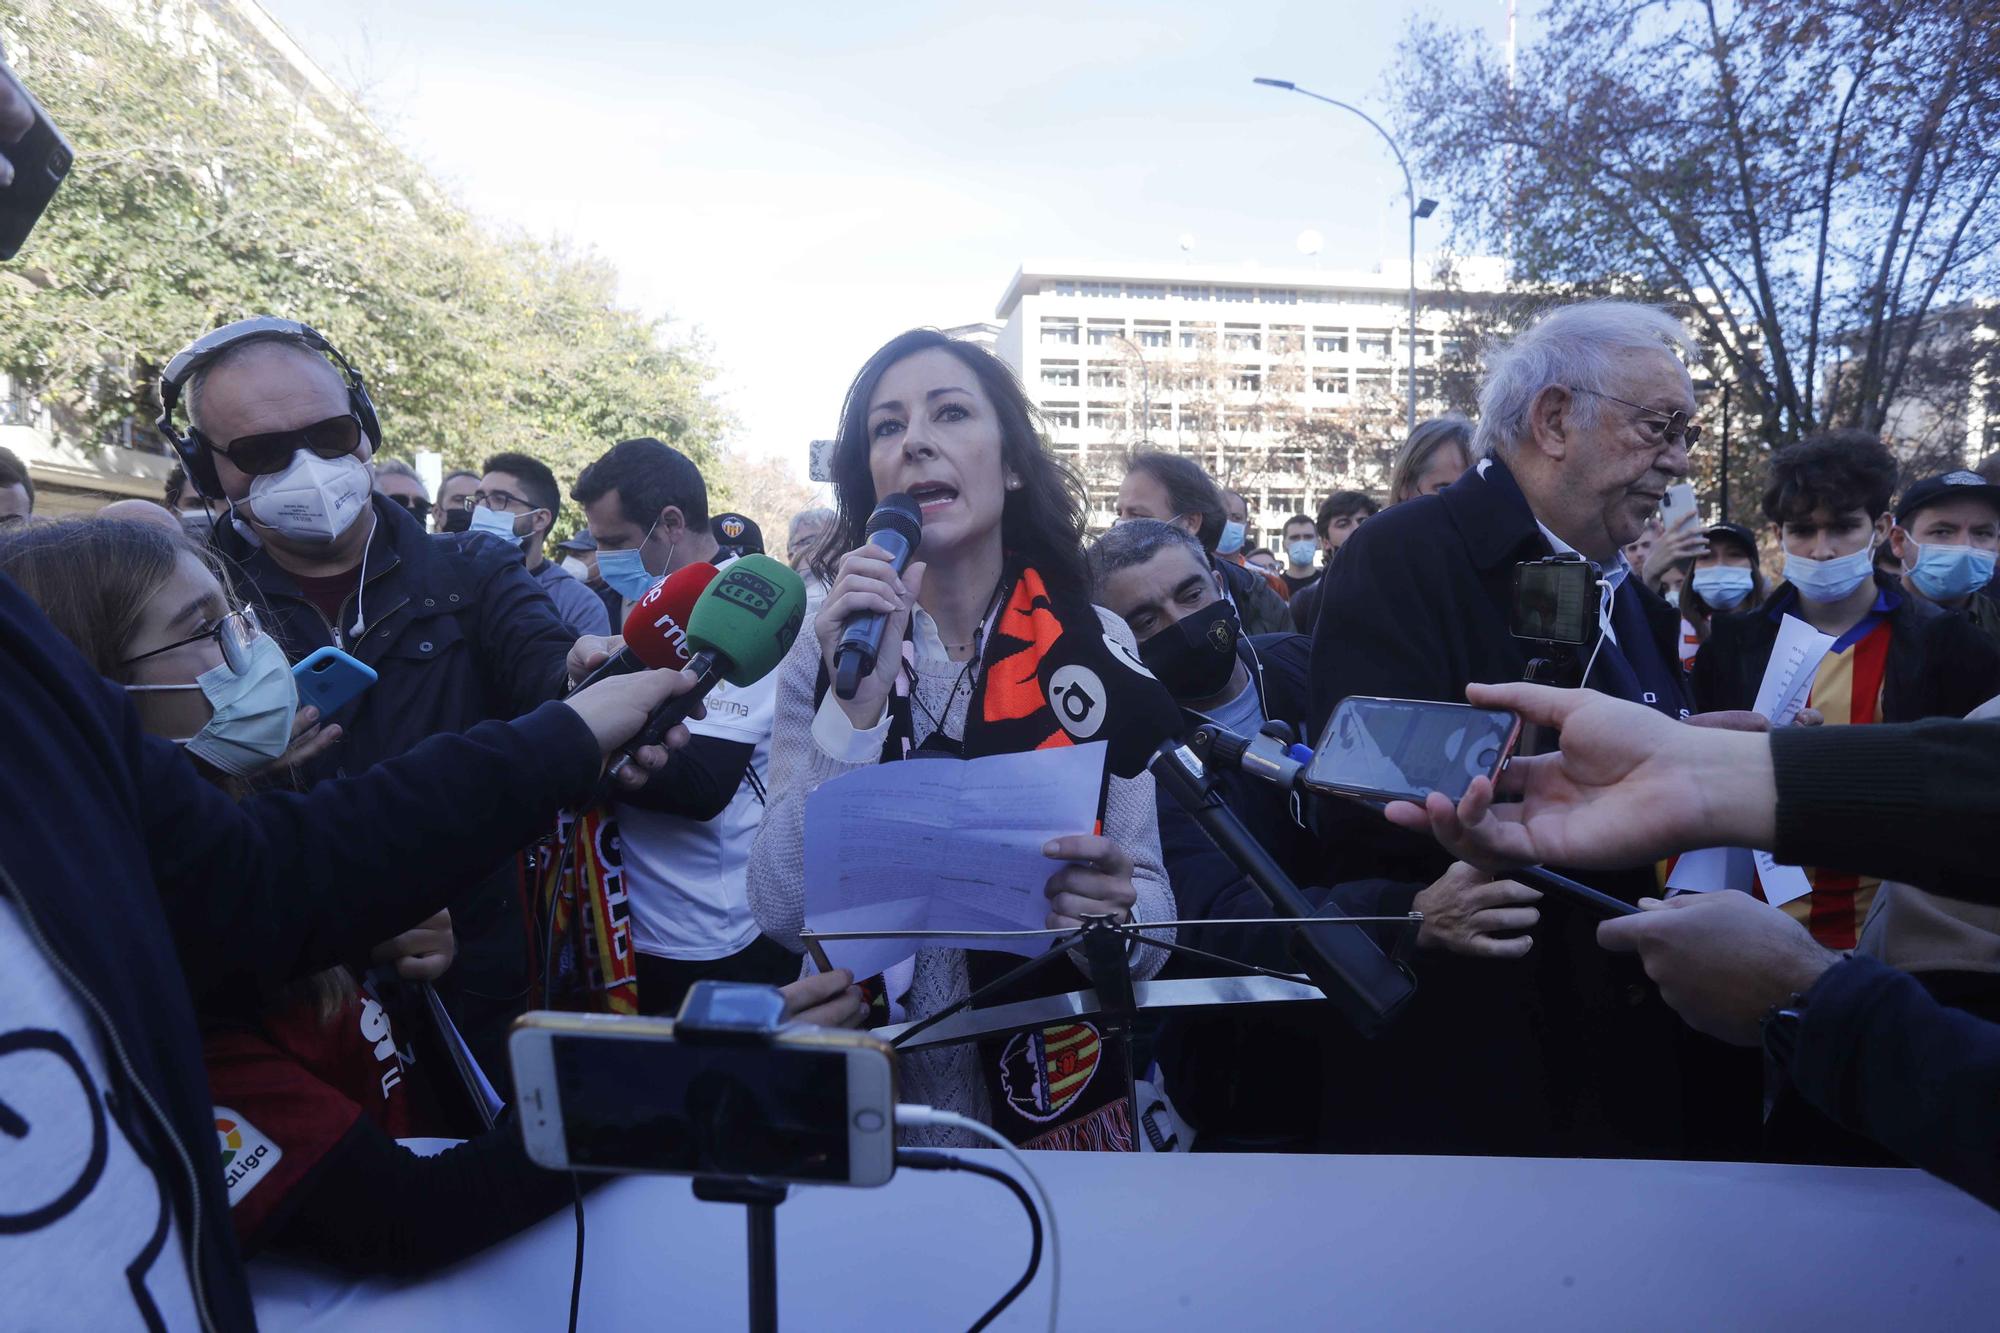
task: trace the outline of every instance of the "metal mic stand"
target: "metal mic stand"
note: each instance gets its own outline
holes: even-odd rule
[[[751,1333],[778,1333],[778,1310],[775,1236],[775,1207],[788,1197],[788,1187],[751,1180],[702,1177],[692,1181],[694,1197],[705,1202],[738,1203],[747,1206],[748,1326]]]
[[[1415,992],[1415,980],[1407,968],[1385,956],[1369,937],[1342,928],[1338,909],[1315,909],[1266,849],[1253,838],[1215,790],[1208,769],[1189,747],[1173,741],[1162,743],[1148,767],[1161,787],[1192,815],[1214,843],[1256,885],[1275,911],[1300,923],[1292,933],[1291,953],[1306,973],[1363,1036],[1379,1036]]]

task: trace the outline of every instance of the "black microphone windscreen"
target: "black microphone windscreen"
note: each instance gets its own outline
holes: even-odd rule
[[[882,498],[871,513],[864,532],[871,537],[880,531],[894,531],[903,537],[912,553],[920,546],[922,520],[920,507],[908,494],[897,492]]]

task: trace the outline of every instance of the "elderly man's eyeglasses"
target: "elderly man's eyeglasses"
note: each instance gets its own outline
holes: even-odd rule
[[[1568,386],[1572,393],[1586,393],[1629,407],[1642,414],[1636,421],[1656,439],[1667,444],[1678,444],[1690,449],[1696,445],[1701,435],[1701,427],[1690,419],[1687,413],[1677,410],[1664,417],[1655,409],[1599,391],[1577,386]]]
[[[251,645],[264,633],[253,608],[245,607],[223,616],[212,625],[187,637],[122,661],[120,665],[128,666],[211,637],[215,639],[224,661],[232,673],[240,675],[249,669]],[[136,686],[130,688],[155,688]]]

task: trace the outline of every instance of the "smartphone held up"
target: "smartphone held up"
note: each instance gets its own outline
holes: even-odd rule
[[[1478,776],[1496,779],[1518,743],[1522,722],[1512,711],[1429,701],[1350,696],[1337,706],[1302,778],[1308,790],[1378,806],[1401,799],[1421,804],[1431,792],[1441,792],[1456,804]]]

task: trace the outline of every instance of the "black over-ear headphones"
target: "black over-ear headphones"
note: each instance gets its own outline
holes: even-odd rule
[[[184,386],[199,369],[232,347],[256,341],[279,341],[307,348],[327,356],[345,378],[349,403],[372,450],[380,447],[380,423],[362,378],[332,342],[306,324],[266,315],[233,322],[196,339],[173,357],[163,372],[160,387],[161,413],[155,425],[172,446],[191,483],[206,500],[225,499],[216,471],[209,441],[191,424],[186,434],[177,430],[172,419]]]

